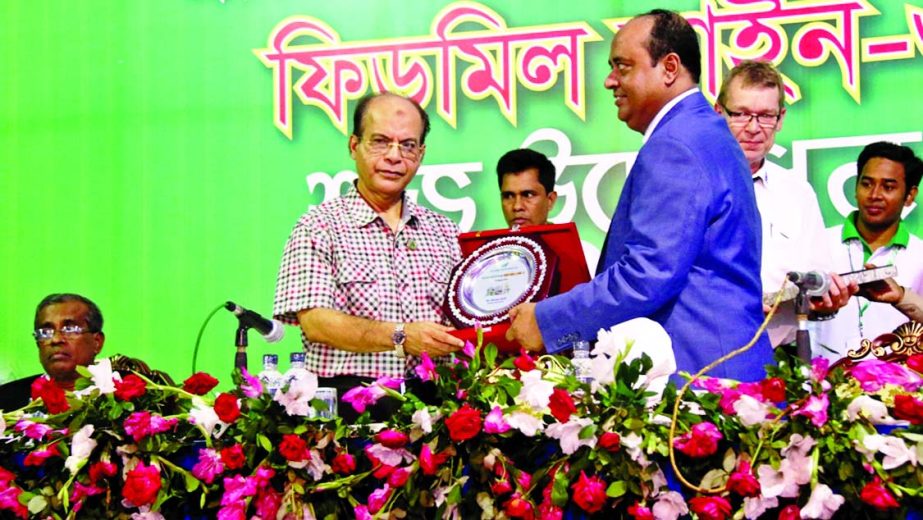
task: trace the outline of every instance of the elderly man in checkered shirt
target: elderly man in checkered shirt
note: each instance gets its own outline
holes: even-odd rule
[[[340,392],[382,376],[410,377],[423,352],[434,358],[448,355],[463,347],[463,342],[450,334],[442,306],[452,267],[460,261],[457,226],[449,219],[414,203],[405,193],[425,154],[425,138],[429,130],[428,116],[416,102],[389,92],[365,97],[356,106],[348,149],[356,165],[359,180],[343,195],[311,209],[298,220],[285,248],[276,288],[274,315],[285,323],[300,325],[306,356],[306,368],[319,376],[320,386],[335,386]],[[341,415],[350,416],[349,407],[340,406]]]

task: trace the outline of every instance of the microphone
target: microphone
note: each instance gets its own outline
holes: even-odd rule
[[[787,273],[787,278],[801,289],[805,291],[808,296],[815,297],[823,296],[827,291],[829,287],[829,280],[826,274],[816,271],[799,272],[795,271]]]
[[[225,304],[225,308],[238,317],[241,326],[244,327],[256,329],[268,343],[274,343],[280,341],[284,335],[284,327],[280,321],[273,319],[267,319],[255,312],[244,308],[229,301]]]

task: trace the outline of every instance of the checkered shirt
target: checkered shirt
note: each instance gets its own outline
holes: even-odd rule
[[[442,305],[452,269],[460,260],[457,227],[452,221],[404,198],[401,223],[396,234],[352,187],[343,196],[326,202],[308,211],[295,226],[286,245],[277,280],[274,309],[274,316],[285,323],[298,325],[297,313],[305,309],[326,308],[377,321],[400,322],[429,321],[447,323]],[[321,377],[331,377],[339,375],[408,377],[419,362],[417,357],[400,358],[392,352],[362,353],[351,352],[308,341],[302,330],[302,340],[306,354],[306,368]]]

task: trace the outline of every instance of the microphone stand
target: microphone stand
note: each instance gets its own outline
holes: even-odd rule
[[[248,363],[246,349],[248,345],[248,339],[247,335],[248,327],[241,322],[236,332],[235,342],[236,350],[234,362],[234,368],[242,370],[248,368]]]
[[[794,307],[797,322],[796,343],[796,348],[797,356],[802,360],[808,363],[811,361],[811,349],[810,334],[808,328],[808,316],[810,309],[810,302],[807,293],[801,284],[796,284],[799,290],[795,298]]]

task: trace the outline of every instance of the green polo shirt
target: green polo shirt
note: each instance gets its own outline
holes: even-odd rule
[[[855,222],[858,217],[858,211],[853,211],[845,220],[843,227],[841,240],[845,243],[850,240],[854,239],[858,239],[863,247],[863,264],[867,263],[873,252],[865,240],[859,233],[856,227]],[[897,231],[890,241],[885,247],[889,247],[898,246],[906,248],[908,244],[910,233],[901,221],[898,225]]]

